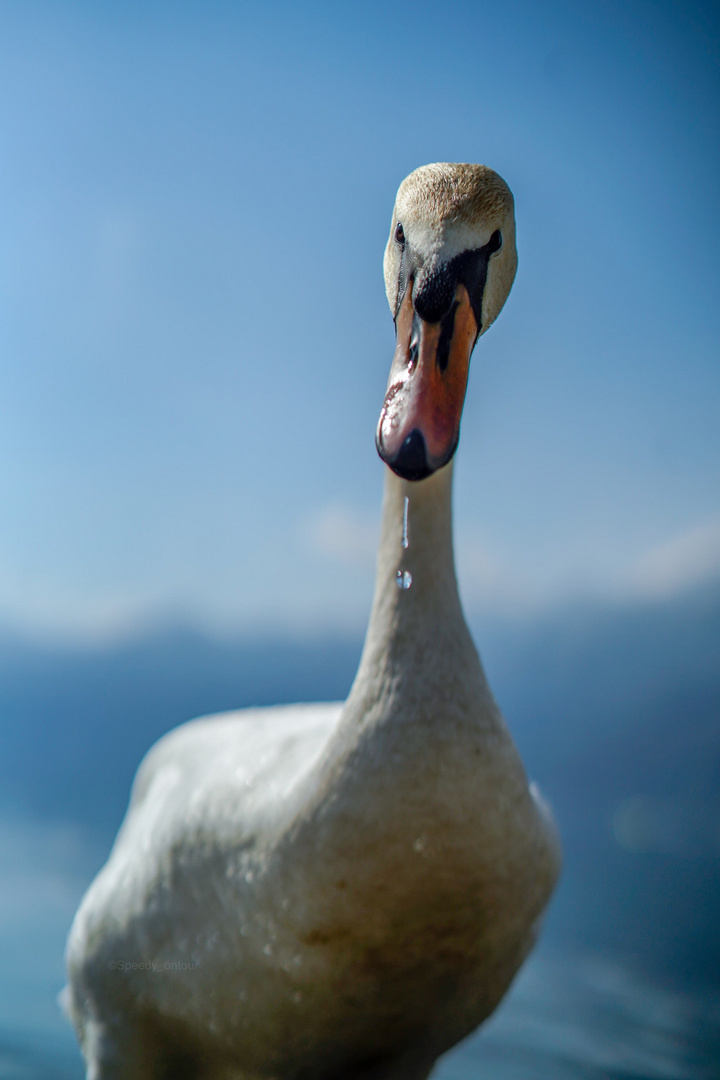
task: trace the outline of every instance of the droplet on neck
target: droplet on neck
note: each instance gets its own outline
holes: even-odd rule
[[[408,532],[408,521],[409,499],[406,495],[404,502],[402,536],[401,543],[403,549],[407,549],[409,545]]]
[[[410,588],[412,584],[412,575],[410,571],[398,569],[396,573],[396,583],[398,587],[405,590]]]

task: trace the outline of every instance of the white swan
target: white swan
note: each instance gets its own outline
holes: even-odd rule
[[[512,195],[499,176],[483,166],[442,164],[417,169],[399,188],[385,260],[385,279],[398,342],[377,436],[378,451],[388,464],[374,606],[358,673],[346,703],[249,710],[192,721],[159,740],[139,768],[129,810],[111,855],[81,904],[70,935],[68,1006],[93,1080],[423,1080],[438,1057],[492,1013],[534,941],[539,919],[559,872],[560,848],[550,813],[530,789],[518,755],[488,686],[462,613],[455,580],[451,531],[451,477],[470,356],[477,337],[495,319],[512,285],[516,264]],[[413,575],[411,588],[396,587],[398,569]],[[401,545],[407,498],[409,548]]]

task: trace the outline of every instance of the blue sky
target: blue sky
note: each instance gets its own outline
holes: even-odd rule
[[[718,214],[718,19],[711,5],[670,3],[386,5],[14,2],[0,4],[0,191],[5,219],[0,250],[0,623],[27,635],[91,640],[130,633],[156,620],[184,620],[218,632],[361,629],[369,607],[383,468],[374,450],[374,431],[393,350],[392,324],[382,288],[381,260],[396,186],[410,170],[431,160],[484,161],[504,175],[516,197],[520,270],[506,310],[475,351],[456,473],[457,548],[462,590],[468,609],[518,617],[580,597],[664,597],[720,575]]]

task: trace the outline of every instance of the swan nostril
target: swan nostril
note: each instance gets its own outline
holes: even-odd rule
[[[405,439],[396,457],[390,464],[394,472],[402,478],[413,481],[423,479],[433,472],[428,463],[426,446],[424,437],[420,430],[415,428]]]
[[[422,334],[422,322],[416,311],[413,313],[412,332],[409,348],[408,359],[408,371],[413,372],[418,360],[420,339]]]

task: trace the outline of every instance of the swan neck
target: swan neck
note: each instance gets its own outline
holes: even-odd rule
[[[400,479],[388,468],[386,473],[375,597],[375,608],[390,594],[392,606],[400,612],[421,603],[425,606],[430,602],[451,605],[458,599],[453,550],[452,517],[452,463],[425,480],[413,482]],[[412,574],[412,583],[406,590],[397,586],[396,579],[398,569]],[[387,584],[394,584],[390,591]]]
[[[359,678],[382,656],[386,661],[402,654],[408,661],[408,652],[422,643],[440,645],[450,636],[460,635],[470,641],[459,598],[454,563],[452,525],[452,463],[425,480],[416,482],[403,481],[388,469],[386,474],[375,593]],[[398,571],[410,573],[412,581],[409,588],[398,587]],[[407,502],[407,548],[403,544],[406,498]]]

